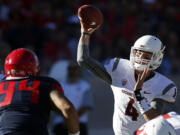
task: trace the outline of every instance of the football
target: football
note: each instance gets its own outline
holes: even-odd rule
[[[81,6],[78,10],[78,16],[80,20],[86,28],[96,28],[97,26],[101,26],[103,22],[103,16],[101,11],[97,8],[91,5],[85,5]]]

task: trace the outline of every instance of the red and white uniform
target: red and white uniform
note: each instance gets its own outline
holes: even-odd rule
[[[162,119],[163,119],[171,125],[171,127],[173,127],[174,132],[175,130],[176,135],[180,135],[180,115],[175,112],[169,112],[169,113],[162,115],[161,115],[158,117],[150,121],[149,121],[141,126],[133,135],[135,134],[136,135],[152,134],[152,131],[148,132],[147,129],[152,127],[149,126],[153,125],[155,126],[154,124],[159,122],[157,121],[162,121]],[[165,124],[160,124],[162,125],[159,127],[164,128],[160,131],[164,131],[166,127],[167,129],[167,127],[163,125]],[[156,125],[157,127],[160,125]],[[168,131],[169,130],[165,131],[168,132]],[[155,121],[156,119],[156,123]],[[159,128],[158,130],[160,130]]]
[[[175,130],[177,135],[180,135],[180,115],[175,112],[170,112],[164,115],[161,116],[166,120],[173,126]]]
[[[115,134],[116,135],[130,135],[136,130],[143,124],[145,123],[145,121],[142,115],[141,115],[135,99],[133,89],[136,83],[134,70],[131,66],[130,61],[125,59],[120,59],[117,65],[118,66],[114,66],[117,61],[113,58],[109,63],[105,65],[106,70],[108,71],[111,76],[112,80],[112,84],[111,86],[114,96],[114,108],[113,123],[113,127]],[[173,102],[175,101],[176,93],[176,87],[173,82],[164,76],[156,72],[155,73],[154,77],[144,82],[142,89],[143,92],[148,101],[151,102],[153,99],[158,98],[162,99],[168,102]]]

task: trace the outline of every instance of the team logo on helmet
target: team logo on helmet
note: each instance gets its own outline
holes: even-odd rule
[[[144,45],[140,45],[141,49],[142,48],[146,47]]]

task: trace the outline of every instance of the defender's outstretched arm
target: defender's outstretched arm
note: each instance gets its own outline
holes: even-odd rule
[[[79,135],[79,124],[78,115],[73,105],[65,96],[61,94],[56,90],[52,90],[50,93],[50,97],[51,101],[56,108],[57,109],[61,112],[65,119],[69,133],[69,135]]]

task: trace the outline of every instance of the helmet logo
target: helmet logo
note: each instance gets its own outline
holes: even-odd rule
[[[7,74],[10,75],[10,71],[8,69]]]
[[[140,45],[141,49],[142,48],[146,47],[144,45]]]
[[[16,70],[15,69],[11,69],[11,74],[14,75],[16,74]]]
[[[6,74],[17,75],[25,75],[25,72],[23,70],[19,70],[11,69],[11,71],[7,71],[9,72]]]

